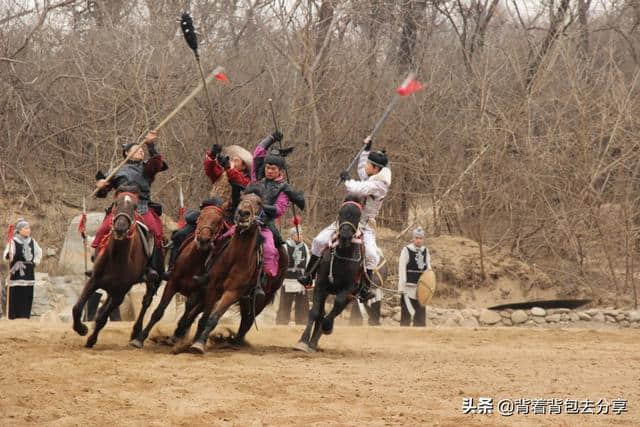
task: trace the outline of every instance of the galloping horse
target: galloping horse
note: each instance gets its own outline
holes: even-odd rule
[[[359,280],[359,276],[364,270],[363,266],[364,258],[364,246],[358,238],[358,226],[362,212],[361,199],[355,196],[347,196],[338,211],[337,244],[323,254],[319,261],[316,284],[314,289],[313,304],[309,314],[307,325],[299,341],[293,348],[308,352],[316,350],[321,334],[331,334],[333,330],[334,320],[346,307],[352,294],[357,291]],[[330,293],[336,296],[334,305],[328,315],[325,314],[325,301]]]
[[[288,255],[284,247],[279,247],[279,258],[278,275],[268,280],[264,289],[267,297],[253,309],[252,299],[249,295],[260,276],[262,266],[260,225],[258,217],[262,204],[260,195],[256,192],[248,192],[243,194],[236,211],[235,230],[233,237],[213,266],[209,273],[209,280],[201,319],[190,351],[199,354],[204,354],[207,337],[216,326],[219,320],[231,305],[239,301],[242,319],[237,335],[231,340],[233,344],[240,345],[244,343],[244,337],[253,324],[254,318],[272,299],[283,282],[288,262]]]
[[[166,308],[174,296],[178,292],[187,297],[184,314],[180,319],[172,337],[168,340],[167,344],[174,344],[180,339],[184,337],[188,329],[202,309],[206,289],[194,281],[194,276],[203,274],[208,257],[215,256],[222,246],[217,240],[225,230],[224,209],[217,206],[207,206],[201,211],[197,221],[195,233],[192,238],[185,243],[178,256],[175,266],[164,289],[160,303],[154,311],[148,324],[130,343],[133,347],[141,348],[151,329],[162,317]]]
[[[114,215],[112,229],[99,253],[94,265],[93,273],[85,285],[81,294],[72,311],[73,315],[73,328],[79,335],[83,336],[87,334],[89,328],[81,322],[81,314],[88,299],[98,288],[106,291],[108,295],[107,301],[100,309],[96,317],[94,331],[85,344],[88,349],[95,345],[100,330],[105,326],[109,314],[122,303],[125,296],[134,284],[141,281],[148,261],[143,242],[144,237],[136,223],[136,208],[138,197],[135,187],[121,187],[116,194],[116,199],[112,207]],[[143,299],[141,311],[132,331],[132,337],[136,336],[140,330],[145,312],[150,305],[158,283],[147,283],[146,293]]]

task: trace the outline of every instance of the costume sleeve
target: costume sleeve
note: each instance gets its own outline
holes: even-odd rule
[[[204,158],[203,165],[204,171],[207,177],[210,179],[211,183],[215,183],[219,178],[223,174],[224,170],[217,160],[211,156],[211,153],[207,153]]]
[[[253,155],[253,166],[251,174],[251,181],[254,182],[258,181],[264,177],[264,159],[267,155],[267,147],[273,143],[273,137],[269,135],[261,141],[255,149]]]
[[[426,260],[427,270],[431,270],[432,269],[431,266],[430,252],[429,252],[428,248],[425,247],[426,253]]]
[[[240,171],[240,170],[232,168],[228,168],[226,172],[230,183],[238,185],[244,187],[248,186],[251,180]]]
[[[275,205],[276,211],[276,218],[280,217],[285,213],[289,206],[289,199],[287,195],[283,192],[281,192],[278,196],[278,197],[274,205]]]
[[[405,292],[406,280],[406,269],[409,258],[407,247],[405,246],[402,250],[399,258],[398,265],[398,291],[402,293]]]
[[[366,180],[368,177],[365,171],[365,167],[368,160],[369,151],[364,150],[360,155],[358,162],[357,170],[360,180]]]
[[[305,258],[306,260],[305,265],[305,269],[309,262],[310,254],[310,253],[308,245],[305,243],[304,242]]]
[[[42,260],[43,252],[41,248],[37,242],[33,238],[34,248],[34,256],[33,261],[36,265],[40,264],[41,260]]]
[[[367,180],[365,181],[349,180],[345,181],[345,185],[348,193],[364,198],[368,196],[379,197],[384,197],[384,190],[383,186],[385,185],[382,181],[376,180]]]
[[[147,178],[151,181],[155,180],[155,175],[160,172],[167,170],[168,168],[162,157],[155,149],[155,144],[148,144],[147,148],[151,157],[144,165],[144,173]]]
[[[7,261],[7,262],[11,262],[11,259],[15,253],[15,244],[13,240],[11,240],[7,245],[3,253],[3,259]]]

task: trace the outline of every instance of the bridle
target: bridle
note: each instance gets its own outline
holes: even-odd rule
[[[208,230],[213,234],[211,239],[213,242],[220,232],[222,228],[224,221],[222,221],[224,214],[223,210],[219,207],[214,205],[210,205],[203,208],[199,217],[196,223],[196,236],[195,234],[196,240],[200,236],[200,232],[204,230]],[[221,221],[219,222],[216,231],[211,225],[202,225],[201,222],[203,215],[207,210],[214,210],[219,213],[221,217]]]
[[[359,229],[359,224],[356,225],[349,221],[344,220],[342,221],[338,218],[337,222],[337,226],[338,230],[344,225],[348,226],[353,230],[354,234],[354,235],[358,233]],[[343,207],[347,205],[351,205],[355,206],[362,212],[363,208],[361,204],[354,201],[346,201],[341,204],[340,209]]]
[[[249,209],[250,215],[252,219],[249,223],[250,224],[254,222],[257,217],[256,209],[251,201],[244,199],[246,200],[241,200],[238,206],[237,210],[238,210],[242,207],[244,210],[246,205],[249,205]],[[236,225],[240,225],[242,224],[238,224],[238,220],[236,217],[235,221],[234,221]]]
[[[358,243],[357,248],[358,248],[357,253],[353,258],[346,256],[339,255],[337,252],[337,247],[331,247],[331,255],[329,265],[329,270],[328,279],[330,283],[334,283],[333,267],[335,258],[342,261],[357,263],[360,264],[363,260],[363,254],[362,245]],[[348,225],[354,231],[354,235],[358,234],[360,224],[356,225],[349,221],[341,221],[338,217],[337,224],[338,231],[343,225]],[[355,205],[362,213],[362,205],[354,201],[344,201],[340,207],[340,209],[346,205]]]
[[[129,222],[129,228],[126,235],[127,239],[132,237],[135,230],[135,206],[134,209],[134,218],[126,212],[117,212],[112,218],[112,228],[118,218],[123,217]],[[121,192],[116,195],[116,199],[123,197],[129,197],[134,200],[136,204],[138,200],[138,196],[136,194],[129,192]]]

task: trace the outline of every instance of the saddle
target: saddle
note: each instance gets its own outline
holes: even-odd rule
[[[153,235],[145,224],[138,220],[137,219],[136,225],[141,235],[141,238],[146,257],[150,259],[152,257],[155,247],[155,239]]]

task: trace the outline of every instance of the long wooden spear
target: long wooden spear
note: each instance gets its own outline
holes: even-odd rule
[[[163,127],[181,110],[207,85],[211,84],[212,81],[216,79],[220,79],[220,75],[224,72],[222,67],[217,67],[206,79],[204,83],[201,83],[168,114],[153,130],[153,132],[158,132]],[[114,168],[105,179],[106,181],[110,181],[114,176],[133,156],[138,149],[144,145],[144,140],[130,149],[128,156]],[[96,189],[91,193],[90,197],[94,197],[100,189]]]
[[[300,242],[300,234],[296,212],[295,204],[291,203],[292,212],[293,216],[293,221],[298,239]],[[274,123],[275,131],[279,131],[278,125],[275,113],[273,106],[273,101],[269,97],[268,102],[269,103],[273,121]],[[285,165],[285,175],[287,183],[291,184],[288,172],[288,169]],[[279,141],[279,146],[282,150],[282,141]]]
[[[400,87],[397,88],[393,98],[387,106],[381,116],[375,124],[373,129],[369,135],[364,139],[365,143],[347,167],[346,172],[350,172],[356,163],[365,148],[366,142],[372,141],[375,136],[380,130],[392,111],[394,110],[401,98],[405,97],[418,90],[423,88],[422,84],[415,79],[416,75],[411,71],[405,79]],[[342,182],[339,180],[337,184],[338,185]]]

